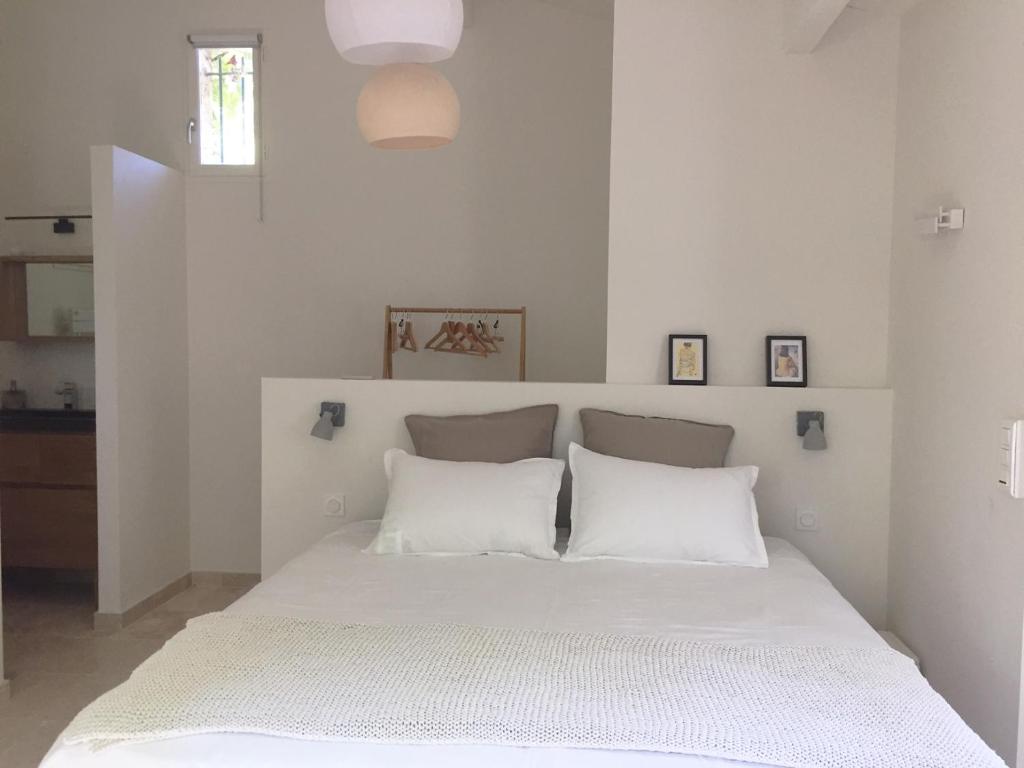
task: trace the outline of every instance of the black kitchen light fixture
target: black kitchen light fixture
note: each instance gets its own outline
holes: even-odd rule
[[[60,214],[58,215],[30,216],[11,216],[5,217],[5,221],[31,221],[35,220],[50,221],[54,222],[52,228],[54,234],[74,234],[76,230],[75,219],[92,219],[92,215],[68,215]]]

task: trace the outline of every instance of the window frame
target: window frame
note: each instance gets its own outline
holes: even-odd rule
[[[191,34],[187,38],[190,61],[188,66],[189,88],[188,117],[186,121],[186,138],[188,145],[190,174],[198,176],[261,177],[266,148],[263,143],[262,107],[263,99],[262,75],[263,71],[263,36],[259,33],[241,33],[237,34]],[[253,52],[253,75],[255,103],[254,114],[254,136],[255,162],[250,165],[224,164],[203,164],[202,159],[202,138],[199,75],[199,50],[212,48],[251,48]]]

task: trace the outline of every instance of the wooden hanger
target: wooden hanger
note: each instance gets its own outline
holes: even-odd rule
[[[439,333],[435,338],[440,338],[430,348],[436,351],[456,353],[462,354],[467,353],[467,349],[463,344],[457,329],[457,324],[451,321],[445,321]]]
[[[447,322],[445,319],[441,324],[439,329],[431,339],[426,343],[425,348],[436,351],[438,347],[447,334]]]
[[[493,331],[491,337],[497,342],[504,342],[506,338],[502,335],[498,335],[500,334],[499,328],[500,318],[496,318],[496,319],[493,325]]]
[[[448,351],[457,351],[464,354],[476,354],[471,340],[468,335],[466,322],[460,321],[457,322],[449,323],[453,337],[456,341],[457,349],[453,349]]]
[[[466,337],[469,341],[470,347],[473,351],[473,353],[478,354],[482,357],[486,357],[490,352],[486,345],[481,341],[480,337],[476,335],[476,323],[470,323],[466,328]]]
[[[418,353],[419,347],[414,334],[411,320],[405,319],[402,324],[402,329],[400,337],[400,348]]]
[[[482,344],[487,348],[490,353],[500,353],[501,349],[496,338],[492,336],[486,321],[479,321],[479,329],[476,334]]]

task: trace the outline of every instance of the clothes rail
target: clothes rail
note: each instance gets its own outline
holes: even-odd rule
[[[397,315],[431,315],[454,316],[462,315],[503,316],[518,316],[520,320],[520,347],[518,380],[522,382],[526,381],[526,307],[510,309],[479,307],[407,307],[387,305],[385,309],[385,321],[383,379],[394,379],[395,331],[392,318]]]

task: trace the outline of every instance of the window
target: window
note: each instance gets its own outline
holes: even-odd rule
[[[259,155],[259,42],[257,38],[244,45],[237,42],[205,43],[192,36],[195,66],[193,86],[195,113],[189,122],[188,136],[193,152],[193,164],[203,169],[234,169],[242,172],[255,171]]]

